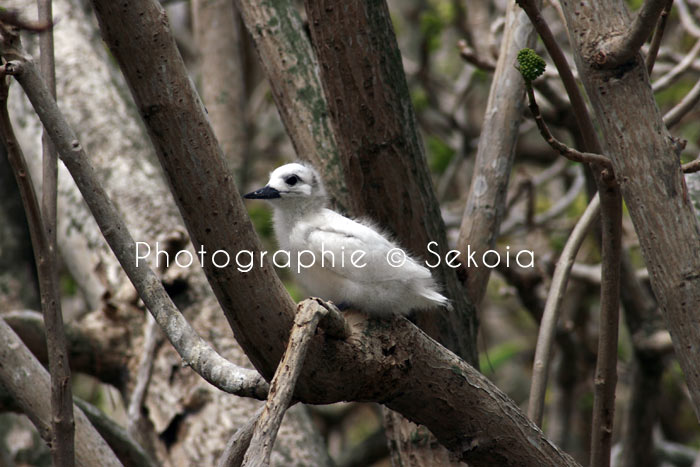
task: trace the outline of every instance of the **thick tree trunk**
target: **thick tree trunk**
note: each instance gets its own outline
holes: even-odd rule
[[[435,261],[428,253],[428,244],[433,240],[443,260],[448,249],[444,226],[417,127],[399,51],[386,3],[357,0],[346,2],[341,7],[334,2],[325,0],[306,0],[306,5],[314,46],[319,58],[322,80],[337,140],[353,214],[368,216],[396,235],[403,247],[420,258]],[[453,301],[454,311],[420,312],[416,314],[416,323],[431,336],[472,364],[477,365],[476,339],[477,325],[474,309],[455,270],[442,262],[433,271]]]
[[[261,65],[269,81],[279,113],[299,157],[312,162],[320,171],[336,207],[343,211],[349,208],[349,199],[334,137],[328,116],[328,111],[318,74],[318,66],[294,2],[290,0],[262,1],[251,0],[234,0],[258,53]]]
[[[642,253],[650,273],[651,284],[672,336],[676,353],[686,378],[696,412],[700,416],[700,323],[695,317],[700,307],[700,224],[694,213],[680,166],[677,145],[666,129],[655,101],[641,54],[636,53],[630,61],[610,70],[596,68],[607,41],[626,33],[631,21],[625,3],[620,0],[607,0],[590,7],[578,3],[562,2],[579,72],[596,114],[602,132],[604,151],[612,158],[614,169],[642,248]]]

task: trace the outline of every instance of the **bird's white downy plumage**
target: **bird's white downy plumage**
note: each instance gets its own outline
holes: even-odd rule
[[[438,292],[438,288],[429,270],[407,255],[405,263],[400,267],[393,267],[387,258],[388,252],[399,247],[371,223],[361,220],[353,220],[327,208],[327,197],[319,174],[310,166],[298,163],[291,163],[280,167],[272,172],[267,186],[255,192],[247,194],[246,198],[269,200],[274,209],[274,227],[280,249],[290,252],[292,270],[301,285],[311,294],[333,302],[376,314],[407,313],[414,309],[427,309],[439,306],[448,306],[448,300]],[[312,251],[316,259],[314,265],[308,268],[300,268],[297,275],[297,254],[304,250]],[[367,264],[362,268],[353,266],[351,259],[355,251],[364,252],[362,258],[355,264]],[[302,262],[309,263],[310,254],[302,257]]]

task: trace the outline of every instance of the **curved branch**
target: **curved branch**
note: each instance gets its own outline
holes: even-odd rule
[[[596,194],[589,204],[569,237],[557,263],[540,325],[535,354],[528,406],[528,415],[536,424],[541,425],[542,421],[549,366],[551,361],[551,355],[559,313],[571,270],[577,253],[590,227],[600,212],[600,197]]]
[[[93,168],[72,129],[67,123],[50,94],[32,61],[18,54],[13,61],[6,63],[6,71],[15,77],[27,94],[58,151],[62,160],[74,178],[107,241],[144,302],[184,361],[209,382],[223,391],[247,397],[265,398],[268,386],[257,372],[239,367],[223,358],[196,333],[176,307],[153,271],[147,266],[138,266],[136,245],[120,215],[100,184]]]

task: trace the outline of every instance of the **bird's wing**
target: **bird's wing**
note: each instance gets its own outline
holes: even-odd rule
[[[392,267],[387,257],[393,249],[398,249],[399,247],[369,225],[347,218],[330,210],[326,210],[321,221],[308,229],[305,241],[308,249],[314,252],[317,258],[317,265],[323,255],[326,259],[323,266],[342,276],[357,282],[378,282],[398,280],[408,277],[416,279],[430,279],[430,271],[420,265],[406,254],[406,262],[400,267]],[[366,264],[365,268],[352,265],[352,254],[358,251],[364,252],[363,256],[356,261],[357,264]],[[341,258],[344,254],[345,264],[341,265]],[[333,264],[328,260],[332,254],[334,260]]]

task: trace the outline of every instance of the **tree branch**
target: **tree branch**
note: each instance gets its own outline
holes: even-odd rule
[[[243,463],[245,455],[250,445],[256,425],[266,406],[261,406],[248,421],[237,430],[227,443],[223,453],[217,463],[217,467],[240,467]]]
[[[617,67],[624,64],[632,59],[640,50],[645,41],[649,38],[658,21],[661,14],[667,3],[667,0],[645,0],[629,28],[624,34],[615,36],[609,40],[599,45],[599,49],[594,58],[596,64],[602,68],[608,69]]]
[[[610,159],[600,154],[588,153],[583,153],[567,146],[554,137],[544,121],[539,108],[536,102],[533,88],[531,83],[526,82],[526,86],[529,103],[529,108],[534,118],[538,128],[542,136],[549,145],[562,156],[572,161],[585,163],[596,164],[612,172],[612,165]]]
[[[51,446],[53,464],[60,466],[72,466],[74,462],[74,433],[73,406],[70,369],[68,365],[68,357],[63,334],[63,322],[60,301],[60,290],[56,287],[52,290],[57,294],[50,298],[56,304],[55,313],[62,316],[50,319],[45,319],[47,344],[52,386],[52,401],[54,440]],[[41,202],[43,222],[47,241],[46,261],[48,273],[53,275],[53,281],[58,285],[57,234],[57,194],[58,158],[48,135],[44,133],[42,140],[43,153],[42,158],[42,197]],[[53,29],[48,28],[39,35],[40,58],[40,70],[54,99],[56,98],[56,79],[55,75]],[[38,8],[39,22],[47,24],[52,23],[52,0],[37,0]],[[42,293],[42,303],[45,298]],[[62,353],[59,358],[57,352]],[[56,362],[57,357],[61,360]]]
[[[223,391],[243,396],[263,399],[267,393],[267,384],[257,372],[239,367],[223,358],[196,333],[175,306],[153,271],[147,266],[137,266],[135,243],[120,215],[106,194],[75,134],[62,115],[31,60],[27,60],[22,54],[17,54],[14,60],[6,64],[7,73],[13,75],[22,86],[33,105],[65,164],[76,182],[107,241],[144,302],[184,361],[206,380]]]
[[[46,330],[46,338],[51,379],[52,435],[51,450],[53,463],[60,466],[72,466],[75,462],[73,409],[70,371],[61,311],[55,245],[55,177],[54,181],[54,196],[49,195],[44,199],[53,200],[53,210],[47,206],[45,212],[50,222],[44,222],[31,178],[19,144],[15,137],[7,108],[8,86],[4,73],[0,73],[0,135],[7,152],[8,159],[13,169],[23,202],[34,250],[40,289],[42,309]],[[10,33],[6,26],[0,25],[3,41],[0,50],[4,55],[18,37]]]
[[[534,29],[521,10],[514,4],[509,4],[506,13],[506,23],[500,53],[491,85],[484,122],[480,136],[468,199],[462,217],[457,247],[465,255],[468,248],[477,252],[477,257],[494,247],[505,211],[507,189],[523,114],[524,102],[524,87],[522,81],[518,79],[519,71],[512,66],[518,53],[523,48],[533,47],[536,40]],[[491,270],[478,260],[478,268],[470,268],[466,283],[468,294],[477,307],[485,295]]]
[[[127,466],[154,467],[158,465],[146,452],[143,447],[118,424],[105,415],[101,410],[85,401],[76,397],[74,400],[75,405],[81,409],[90,422],[104,439],[117,456],[122,463]]]
[[[23,413],[32,421],[43,440],[49,444],[52,440],[50,393],[50,377],[47,371],[36,359],[3,319],[0,319],[0,352],[0,383],[9,393]],[[75,416],[75,460],[78,465],[93,465],[97,458],[102,466],[122,466],[114,453],[88,420],[81,410],[75,409]]]
[[[557,263],[548,295],[540,325],[535,354],[528,406],[528,417],[541,426],[544,408],[544,400],[547,384],[548,373],[551,360],[556,327],[570,272],[575,260],[576,255],[588,231],[600,212],[600,199],[597,194],[591,201],[571,233]]]
[[[683,172],[687,174],[690,173],[694,173],[700,171],[700,158],[699,158],[695,160],[687,163],[682,166],[682,168]]]
[[[284,414],[292,401],[293,393],[308,351],[310,342],[321,320],[333,313],[336,320],[344,321],[337,310],[333,311],[314,299],[309,299],[297,305],[297,312],[286,351],[271,382],[268,398],[265,407],[256,424],[250,446],[244,458],[243,465],[251,467],[261,467],[269,465],[271,452]]]
[[[700,100],[700,81],[697,81],[693,87],[682,99],[682,100],[666,113],[663,117],[663,121],[667,128],[669,129],[676,125],[686,114],[692,110]]]
[[[594,399],[591,444],[590,465],[594,467],[606,467],[610,465],[610,453],[612,445],[613,425],[615,409],[615,390],[617,379],[617,362],[620,290],[621,233],[622,229],[622,201],[619,188],[612,183],[608,186],[602,186],[600,192],[602,239],[602,274],[597,359],[594,383]]]
[[[594,127],[586,104],[570,67],[562,50],[548,25],[542,16],[535,0],[517,0],[518,5],[526,12],[543,42],[558,71],[571,103],[576,120],[584,142],[584,150],[602,155],[603,152]]]
[[[673,4],[673,0],[666,0],[666,3],[661,13],[655,29],[645,62],[648,74],[651,75],[658,53],[661,41],[663,37],[669,14]]]

